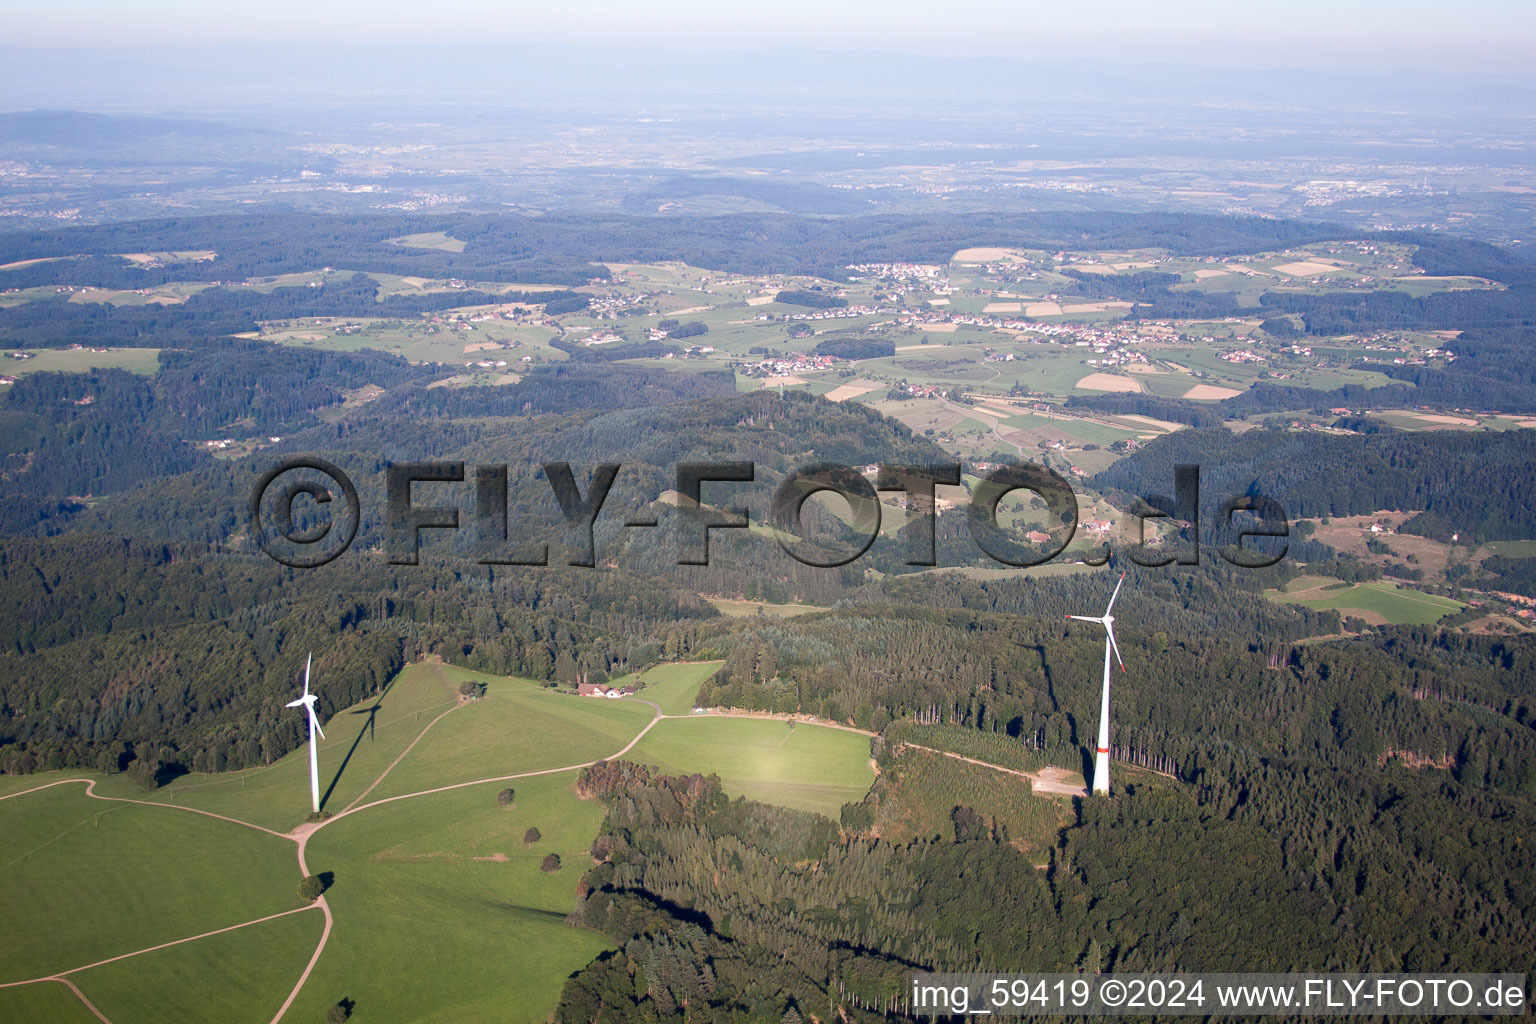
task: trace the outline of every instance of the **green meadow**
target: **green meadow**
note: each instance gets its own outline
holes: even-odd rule
[[[637,702],[577,697],[524,680],[489,677],[444,667],[449,678],[474,678],[487,684],[486,697],[458,707],[435,725],[370,795],[369,800],[482,779],[584,763],[610,757],[623,747],[653,718],[653,708]]]
[[[42,372],[86,372],[97,369],[120,369],[142,375],[152,375],[157,372],[160,349],[154,348],[110,348],[104,352],[94,352],[87,348],[75,349],[31,349],[32,357],[27,359],[0,359],[0,375],[17,376]]]
[[[107,964],[70,977],[92,1003],[115,1024],[164,1024],[168,1021],[217,1021],[221,1024],[267,1024],[299,978],[323,931],[323,917],[318,908]]]
[[[0,1020],[11,1022],[47,1022],[51,1024],[100,1024],[99,1019],[62,983],[46,982],[13,988],[0,988]]]
[[[701,685],[718,671],[723,662],[709,662],[675,663],[655,666],[636,678],[628,681],[639,684],[638,696],[659,704],[665,715],[682,715],[690,713]]]
[[[774,719],[707,715],[660,721],[630,753],[628,759],[654,765],[670,773],[718,774],[728,794],[822,814],[837,819],[842,803],[861,800],[873,781],[868,736],[838,729]]]
[[[471,1024],[535,1024],[548,1018],[565,978],[610,945],[604,935],[567,926],[563,918],[573,909],[576,885],[591,861],[586,851],[605,813],[600,802],[580,799],[574,791],[575,771],[505,783],[516,790],[512,806],[500,806],[495,783],[395,802],[345,817],[317,833],[306,851],[311,870],[333,872],[336,881],[326,897],[337,919],[331,941],[287,1019],[318,1022],[335,1002],[346,997],[357,1002],[356,1019]],[[550,852],[561,857],[561,870],[546,874],[539,865]],[[523,841],[528,828],[537,828],[542,838],[530,846]]]
[[[6,880],[5,928],[0,936],[0,982],[21,980],[67,970],[140,949],[300,907],[293,847],[289,841],[221,820],[164,808],[88,798],[82,783],[70,783],[0,801],[0,868]]]
[[[1433,623],[1447,615],[1461,610],[1466,606],[1449,598],[1424,593],[1384,581],[1373,581],[1336,588],[1324,584],[1310,588],[1281,591],[1266,591],[1265,595],[1273,599],[1300,604],[1315,610],[1337,610],[1346,615],[1364,613],[1362,617],[1394,625]]]

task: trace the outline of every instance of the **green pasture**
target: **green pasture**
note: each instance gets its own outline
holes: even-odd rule
[[[645,737],[626,758],[658,766],[669,773],[719,774],[727,794],[814,812],[836,818],[843,803],[861,799],[873,781],[868,736],[827,727],[762,718],[704,715],[681,719],[662,720]]]
[[[326,735],[320,742],[318,755],[323,809],[334,813],[356,800],[437,715],[459,706],[458,687],[462,671],[436,662],[407,666],[381,695],[331,714],[321,723]],[[307,746],[301,746],[270,766],[237,772],[185,775],[147,796],[121,776],[110,779],[112,795],[134,795],[159,802],[189,805],[287,832],[309,814]]]
[[[674,663],[655,666],[631,681],[640,684],[638,696],[659,704],[664,714],[681,715],[690,713],[701,685],[718,671],[723,661]]]
[[[99,800],[86,796],[84,784],[72,783],[0,800],[0,866],[7,883],[4,932],[0,939],[0,981],[15,981],[72,969],[125,953],[255,919],[300,905],[296,890],[298,878],[291,842],[238,825],[174,809]]]
[[[0,1020],[11,1022],[46,1022],[50,1024],[100,1024],[99,1020],[64,984],[57,982],[41,982],[36,984],[10,988],[0,988]]]
[[[593,761],[609,757],[625,746],[653,716],[653,709],[637,702],[587,698],[547,688],[529,681],[485,676],[446,666],[442,669],[449,679],[474,678],[488,685],[484,698],[464,704],[438,722],[369,796],[370,800],[442,786]]]
[[[318,908],[97,967],[70,978],[114,1024],[164,1024],[168,1022],[216,1021],[220,1024],[267,1024],[294,986],[318,943],[325,923]]]
[[[340,819],[315,835],[306,854],[312,870],[333,872],[335,883],[326,896],[337,919],[330,943],[287,1019],[320,1022],[329,1007],[343,997],[356,1001],[356,1019],[474,1024],[538,1024],[548,1018],[565,979],[610,945],[604,935],[566,925],[580,876],[592,863],[586,852],[606,810],[601,802],[577,797],[574,771],[502,784],[489,784],[391,803]],[[550,852],[561,857],[561,870],[546,874],[539,863]],[[516,788],[513,805],[501,807],[496,794],[505,784]],[[528,828],[538,828],[541,839],[529,847],[523,840]]]
[[[1372,581],[1338,589],[1319,589],[1299,592],[1294,586],[1289,592],[1265,591],[1266,596],[1279,600],[1296,603],[1315,610],[1336,610],[1342,613],[1361,612],[1372,613],[1392,625],[1434,623],[1446,615],[1462,610],[1466,605],[1448,598],[1423,593],[1385,581]]]
[[[104,352],[93,352],[86,348],[78,349],[31,349],[32,359],[0,358],[0,375],[17,376],[41,372],[86,372],[98,369],[120,369],[147,376],[157,373],[160,349],[154,348],[112,348]]]

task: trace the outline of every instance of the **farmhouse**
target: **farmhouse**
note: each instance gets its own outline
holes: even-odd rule
[[[605,684],[579,683],[577,691],[579,696],[583,696],[607,698],[618,698],[633,694],[635,690],[634,686],[615,687]]]

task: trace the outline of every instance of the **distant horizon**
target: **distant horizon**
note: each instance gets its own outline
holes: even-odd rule
[[[1221,67],[1387,70],[1396,68],[1529,75],[1530,54],[1536,51],[1536,6],[1519,0],[1469,0],[1453,7],[1433,0],[1293,0],[1282,9],[1179,0],[1150,5],[1133,0],[1089,0],[1075,5],[1035,2],[1000,4],[993,0],[951,0],[940,9],[923,0],[849,0],[835,5],[815,0],[781,0],[770,6],[723,5],[709,0],[665,0],[642,6],[611,0],[593,0],[573,8],[487,4],[479,0],[442,0],[428,8],[403,0],[273,0],[255,7],[211,7],[186,0],[145,0],[132,6],[96,0],[57,0],[49,5],[18,8],[7,20],[8,46],[47,49],[121,49],[232,45],[409,46],[488,44],[661,48],[684,53],[800,47],[834,51],[857,50],[936,57],[997,57],[1155,61]]]
[[[186,54],[333,51],[352,53],[375,51],[563,51],[638,55],[648,53],[697,57],[784,54],[884,57],[978,64],[1001,62],[1022,67],[1095,66],[1132,68],[1234,71],[1262,74],[1302,71],[1368,77],[1407,73],[1474,80],[1536,80],[1536,65],[1528,57],[1536,48],[1536,37],[1518,42],[1498,41],[1500,47],[1514,51],[1506,67],[1490,52],[1464,66],[1448,60],[1414,61],[1410,52],[1395,52],[1390,59],[1371,61],[1356,53],[1349,62],[1302,51],[1260,59],[1250,50],[1200,46],[1198,56],[1142,46],[1128,53],[1106,44],[1111,36],[1054,40],[1047,53],[977,51],[957,52],[890,45],[857,45],[857,40],[804,40],[745,45],[717,41],[645,40],[476,39],[467,43],[444,40],[391,41],[365,40],[336,42],[229,40],[135,43],[74,40],[63,42],[26,42],[11,38],[0,44],[0,54],[99,53],[125,56]],[[1074,42],[1090,47],[1092,52],[1075,52]],[[1348,50],[1349,41],[1338,41],[1339,49]]]
[[[0,46],[0,111],[63,109],[105,113],[180,113],[204,115],[221,110],[388,105],[420,110],[435,106],[491,105],[552,108],[573,99],[606,107],[771,103],[783,108],[856,106],[871,100],[950,109],[958,102],[970,110],[1042,109],[1041,104],[1132,108],[1167,102],[1181,107],[1316,110],[1346,108],[1400,112],[1462,113],[1471,110],[1524,118],[1536,96],[1536,72],[1529,70],[1338,66],[1320,67],[1223,63],[1216,49],[1197,62],[1151,49],[1131,57],[1103,53],[1073,58],[1054,48],[1047,54],[942,55],[858,46],[834,49],[810,44],[688,48],[635,39],[628,46],[544,41],[533,42],[294,44],[220,42],[147,46]]]

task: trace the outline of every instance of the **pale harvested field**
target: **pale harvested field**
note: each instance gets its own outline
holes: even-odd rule
[[[1060,305],[1054,302],[1045,302],[1026,304],[1024,311],[1025,315],[1033,317],[1061,315],[1062,311]]]
[[[0,271],[15,269],[22,269],[34,265],[63,259],[67,257],[49,257],[41,258],[29,259],[0,264]]]
[[[746,304],[750,306],[756,306],[768,304],[773,302],[775,297],[771,295],[763,295],[759,296],[753,296],[746,299]]]
[[[805,379],[795,376],[789,376],[763,379],[761,387],[765,389],[769,388],[793,386],[806,383]]]
[[[1011,250],[1000,247],[973,247],[959,250],[951,257],[951,262],[994,262],[1012,258],[1014,254]]]
[[[480,342],[478,343],[472,343],[464,346],[463,351],[466,354],[488,350],[500,349],[502,347],[500,342]]]
[[[828,401],[839,402],[857,397],[876,389],[874,385],[851,384],[844,384],[835,388],[824,396]]]
[[[1127,261],[1110,264],[1116,270],[1126,270],[1151,267],[1156,264],[1151,261]]]
[[[1439,414],[1413,413],[1418,419],[1433,423],[1451,425],[1478,426],[1479,420]]]
[[[1195,272],[1196,278],[1202,280],[1227,275],[1230,271],[1223,269],[1203,269]]]
[[[1332,272],[1339,269],[1326,264],[1308,261],[1299,261],[1280,265],[1270,268],[1274,271],[1294,276],[1308,276]]]
[[[1021,312],[1022,308],[1021,304],[1017,302],[996,302],[994,303],[988,303],[983,310],[984,313],[994,313]]]
[[[913,345],[896,346],[894,350],[898,352],[902,351],[917,350],[932,348],[932,346],[925,344],[911,344]]]
[[[1136,374],[1167,374],[1169,371],[1146,364],[1129,364],[1126,368],[1128,372]]]
[[[1184,394],[1185,399],[1209,399],[1220,400],[1234,397],[1242,393],[1238,390],[1207,384],[1197,384]]]
[[[955,332],[958,328],[958,324],[948,323],[942,324],[919,324],[919,329],[927,332],[940,333],[950,333]]]
[[[984,412],[988,414],[1004,418],[1020,414],[1023,410],[1021,408],[993,405],[979,404],[972,407],[973,409]]]
[[[1126,392],[1133,393],[1142,391],[1142,385],[1131,377],[1096,372],[1088,375],[1077,381],[1075,387],[1079,389],[1106,392]]]
[[[670,316],[677,316],[705,312],[709,311],[712,307],[708,306],[693,306],[682,309],[672,310],[668,311]]]
[[[931,299],[926,301],[928,305],[938,307],[947,306],[951,304],[951,300],[947,299]]]
[[[1070,314],[1096,312],[1103,312],[1115,308],[1130,308],[1133,303],[1118,301],[1109,301],[1105,302],[1061,305],[1060,309],[1063,314]]]
[[[1182,424],[1168,421],[1164,421],[1142,415],[1130,414],[1116,416],[1117,419],[1143,424],[1168,432],[1173,432],[1183,428]]]

